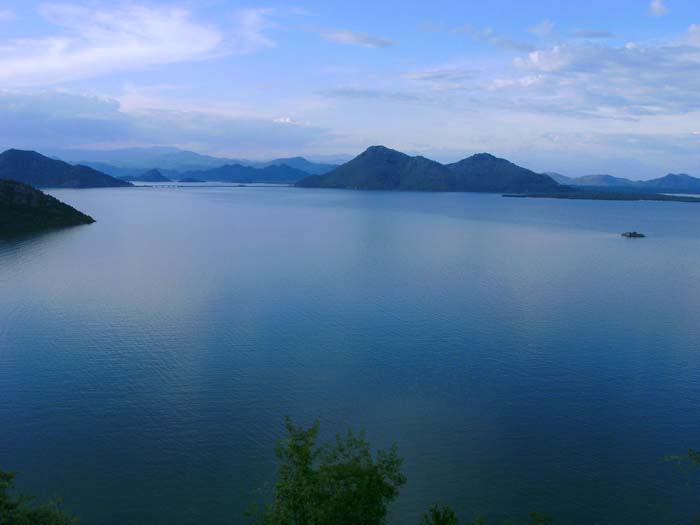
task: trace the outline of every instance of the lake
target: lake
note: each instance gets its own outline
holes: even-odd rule
[[[96,218],[96,223],[0,244],[0,467],[20,472],[18,488],[42,497],[60,495],[82,518],[81,524],[239,524],[248,505],[269,496],[275,477],[274,443],[284,435],[284,415],[306,425],[319,418],[324,439],[349,427],[364,428],[371,443],[380,448],[397,441],[408,479],[391,511],[390,523],[416,523],[433,502],[452,504],[466,524],[479,513],[497,519],[540,511],[565,524],[670,524],[698,512],[699,479],[663,459],[700,446],[700,206],[681,203],[507,199],[496,195],[365,192],[263,187],[157,187],[85,190],[54,190],[50,193]],[[647,239],[623,239],[621,231],[644,231]]]

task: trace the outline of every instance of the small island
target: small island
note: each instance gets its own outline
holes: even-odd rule
[[[647,236],[644,234],[639,232],[633,231],[628,231],[630,232],[625,232],[621,234],[623,237],[628,238],[644,238]]]
[[[43,230],[86,224],[95,222],[93,218],[58,200],[26,184],[10,180],[0,180],[0,237],[6,237]]]

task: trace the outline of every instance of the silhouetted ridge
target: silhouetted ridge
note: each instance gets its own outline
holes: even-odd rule
[[[669,174],[660,178],[647,181],[640,181],[639,184],[647,188],[659,191],[673,191],[693,193],[700,193],[700,179],[686,174]]]
[[[499,158],[487,153],[479,153],[455,163],[445,165],[449,170],[456,175],[458,191],[485,192],[504,192],[521,193],[555,191],[560,189],[560,185],[549,176],[537,173],[517,165],[505,159]]]
[[[0,180],[0,235],[9,235],[46,229],[64,227],[95,222],[92,218],[48,195],[28,185],[16,181],[6,180]]]
[[[551,174],[559,183],[574,187],[581,187],[601,189],[620,190],[638,192],[673,193],[686,193],[695,194],[700,193],[700,179],[686,174],[669,174],[663,177],[649,180],[634,180],[606,175],[589,175],[578,177],[568,177],[558,174]]]
[[[316,187],[379,190],[453,191],[454,177],[443,165],[423,157],[411,157],[405,154],[383,146],[371,146],[355,158],[326,174],[307,177],[296,184],[301,187]]]
[[[548,176],[535,173],[487,153],[481,153],[447,166],[421,156],[412,157],[384,146],[371,146],[358,156],[327,174],[311,176],[300,181],[297,185],[301,187],[313,187],[382,190],[451,191],[476,192],[506,192],[517,193],[559,190],[560,186]]]
[[[62,161],[49,158],[34,151],[10,149],[0,154],[0,179],[6,179],[13,180],[38,187],[90,188],[97,187],[109,187],[132,186],[129,182],[120,180],[88,167],[80,165],[72,165]]]

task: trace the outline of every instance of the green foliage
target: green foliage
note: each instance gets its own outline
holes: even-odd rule
[[[423,517],[420,525],[458,525],[458,519],[454,511],[451,507],[447,506],[442,507],[438,505],[433,505]]]
[[[664,460],[675,463],[682,467],[696,468],[700,468],[700,450],[689,449],[688,453],[685,455],[677,455],[667,456]]]
[[[389,451],[378,451],[374,456],[363,433],[356,434],[350,431],[344,436],[337,435],[333,443],[320,447],[316,443],[319,426],[317,422],[307,429],[295,425],[287,418],[286,425],[288,436],[278,444],[276,454],[280,463],[273,501],[261,515],[255,517],[254,522],[266,525],[379,525],[385,522],[388,504],[397,497],[399,488],[407,480],[401,471],[402,460],[398,455],[395,444]]]
[[[29,498],[19,496],[13,497],[11,493],[14,483],[15,474],[0,470],[0,525],[71,525],[77,523],[77,519],[72,516],[63,509],[58,502],[53,501],[37,506],[31,506]]]
[[[529,514],[529,525],[548,525],[554,522],[551,517],[545,516],[535,512]]]
[[[553,519],[551,517],[540,514],[536,512],[532,512],[527,517],[526,521],[521,521],[521,519],[510,518],[505,521],[505,525],[550,525],[553,523]],[[478,522],[477,521],[478,525],[485,525],[485,522],[483,520]]]
[[[700,468],[700,450],[696,451],[692,449],[690,449],[688,453],[688,459],[690,462],[692,466]]]

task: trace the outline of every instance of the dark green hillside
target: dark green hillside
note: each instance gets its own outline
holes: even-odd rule
[[[355,158],[326,174],[310,176],[296,184],[300,187],[312,187],[375,190],[410,190],[433,191],[455,191],[455,177],[443,165],[423,157],[412,157],[400,152],[381,146],[372,146]]]
[[[27,185],[14,181],[0,180],[0,235],[4,236],[47,229],[94,223],[92,218],[48,195]]]
[[[561,186],[547,175],[539,174],[515,164],[505,159],[499,158],[487,153],[480,153],[446,166],[457,178],[457,191],[480,192],[503,192],[522,193],[556,191]]]
[[[538,174],[507,161],[488,154],[478,154],[453,164],[444,165],[420,156],[412,157],[403,153],[381,146],[372,146],[355,158],[326,174],[307,177],[298,183],[298,187],[310,187],[379,190],[448,191],[471,192],[507,192],[520,193],[554,191],[561,188],[554,180],[545,175]]]

